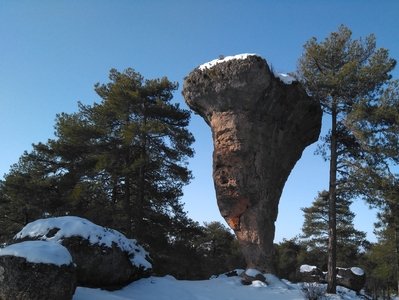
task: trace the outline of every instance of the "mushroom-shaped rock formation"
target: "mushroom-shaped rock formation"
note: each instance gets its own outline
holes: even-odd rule
[[[279,201],[283,187],[291,171],[306,147],[317,140],[320,132],[322,111],[319,103],[307,95],[300,83],[283,74],[274,74],[264,59],[256,55],[246,54],[235,56],[231,56],[209,62],[193,70],[184,80],[183,95],[190,108],[203,117],[207,124],[211,127],[214,145],[213,160],[213,176],[218,206],[223,217],[236,234],[248,268],[255,268],[261,271],[273,273],[273,242]]]

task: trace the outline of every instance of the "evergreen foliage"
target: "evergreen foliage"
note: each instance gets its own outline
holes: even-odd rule
[[[218,275],[237,268],[245,268],[245,261],[238,246],[238,242],[234,234],[220,222],[211,222],[199,227],[197,224],[191,224],[191,230],[188,234],[173,241],[162,254],[157,256],[154,262],[155,272],[160,275],[166,275],[171,274],[177,278],[182,279],[207,279],[214,275]],[[189,232],[186,228],[184,232]]]
[[[302,264],[306,264],[309,257],[309,253],[307,251],[306,246],[299,242],[297,238],[288,240],[284,240],[276,246],[276,265],[277,274],[280,278],[284,278],[289,280],[292,282],[298,282],[298,270]]]
[[[235,235],[227,228],[219,222],[204,223],[204,234],[197,242],[197,248],[203,258],[203,265],[204,273],[209,276],[212,275],[219,274],[239,268],[244,268],[246,264],[243,256],[239,248],[239,245]]]
[[[364,39],[352,40],[352,33],[349,28],[342,25],[337,32],[333,32],[323,42],[318,42],[316,38],[311,39],[304,45],[304,52],[298,63],[298,77],[305,87],[309,95],[320,101],[325,114],[329,115],[331,119],[331,128],[329,134],[324,139],[326,157],[330,162],[329,187],[329,226],[328,269],[328,283],[327,292],[336,293],[336,249],[337,245],[336,226],[336,205],[338,192],[337,187],[345,181],[347,165],[342,163],[348,160],[355,160],[359,154],[353,145],[357,145],[350,127],[346,126],[345,120],[355,104],[359,103],[364,97],[373,97],[378,89],[390,79],[390,73],[395,66],[396,61],[390,58],[388,50],[376,47],[376,39],[374,35],[369,35]],[[351,147],[347,147],[346,141],[351,141]]]
[[[347,124],[352,128],[354,134],[365,151],[360,159],[350,164],[349,175],[352,189],[357,190],[368,203],[373,206],[381,209],[380,219],[384,224],[382,233],[391,233],[383,236],[383,241],[374,247],[375,251],[381,247],[387,247],[392,244],[395,254],[391,259],[390,263],[395,265],[395,277],[397,281],[396,289],[399,291],[399,177],[397,172],[399,164],[399,80],[391,80],[379,89],[375,97],[364,97],[354,108],[347,120]]]
[[[62,113],[57,116],[55,128],[56,138],[43,143],[33,145],[33,151],[24,154],[19,161],[6,176],[1,188],[1,209],[8,213],[2,216],[2,222],[8,223],[7,232],[2,232],[2,236],[10,237],[16,229],[37,218],[69,214],[85,217],[99,224],[114,228],[150,246],[154,253],[161,251],[179,237],[184,236],[183,231],[198,227],[190,223],[180,201],[183,186],[191,181],[191,173],[188,169],[186,159],[194,154],[191,144],[195,140],[187,128],[190,118],[190,112],[180,108],[178,104],[171,103],[173,91],[177,90],[177,84],[170,82],[167,78],[146,80],[131,68],[122,73],[113,69],[110,73],[110,82],[106,84],[96,84],[95,89],[102,102],[91,105],[79,104],[79,112],[70,114]]]
[[[398,275],[397,264],[392,262],[396,262],[397,258],[396,246],[395,229],[391,224],[390,220],[392,217],[389,211],[384,211],[378,214],[379,221],[376,224],[376,228],[375,232],[378,238],[378,242],[372,245],[366,255],[365,259],[366,265],[366,269],[368,276],[368,282],[367,287],[370,293],[376,298],[380,296],[390,295],[390,292],[397,289]]]
[[[301,243],[307,248],[308,254],[313,259],[308,263],[317,265],[322,269],[326,269],[327,254],[328,248],[328,192],[324,191],[319,193],[318,197],[314,200],[311,206],[306,208],[302,208],[304,215],[304,223],[302,228]],[[336,209],[337,213],[337,265],[340,267],[353,267],[358,258],[363,246],[367,245],[366,236],[364,232],[356,230],[353,223],[355,215],[350,209],[351,201],[344,198],[338,197],[337,205]]]

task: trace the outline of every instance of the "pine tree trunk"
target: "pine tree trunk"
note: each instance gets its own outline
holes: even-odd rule
[[[130,177],[126,175],[124,187],[124,191],[125,195],[124,194],[125,199],[124,203],[126,216],[126,225],[125,223],[126,229],[126,234],[127,236],[131,236],[132,232],[132,228],[131,224],[132,220],[131,198],[130,181]]]
[[[147,170],[147,131],[147,111],[146,113],[147,108],[145,103],[143,103],[142,120],[140,138],[140,164],[138,177],[138,189],[137,202],[135,206],[136,214],[136,233],[135,231],[136,238],[140,241],[144,234],[145,227],[144,220],[144,214],[146,187],[146,183],[145,179]]]
[[[394,209],[393,214],[394,218],[395,236],[394,235],[395,241],[395,257],[396,269],[397,289],[397,295],[399,295],[399,214],[399,205],[398,201],[399,199],[394,199],[392,200],[396,202],[392,205],[394,205]]]
[[[132,203],[131,204],[132,199],[131,180],[131,176],[130,172],[127,172],[127,169],[130,168],[132,159],[130,151],[131,151],[129,147],[126,147],[125,151],[125,167],[124,165],[125,171],[125,177],[124,188],[125,196],[124,194],[125,200],[124,198],[125,202],[126,224],[126,236],[131,237],[133,232],[132,225],[133,216]],[[125,123],[126,128],[128,128],[130,124],[130,121],[129,112],[127,112]]]
[[[336,293],[336,235],[336,203],[337,169],[337,110],[336,103],[333,103],[332,108],[332,119],[330,157],[329,192],[329,233],[328,254],[328,258],[327,293],[334,294]]]

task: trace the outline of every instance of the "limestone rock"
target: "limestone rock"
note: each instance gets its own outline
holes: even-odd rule
[[[32,241],[15,244],[0,250],[0,299],[27,300],[51,300],[55,299],[66,300],[72,299],[76,288],[76,271],[71,257],[66,249],[62,246],[56,243],[44,242],[36,242]],[[63,257],[67,257],[67,261],[61,261]]]
[[[224,275],[228,277],[233,277],[240,276],[246,271],[242,269],[237,269],[224,273]]]
[[[325,276],[323,272],[318,268],[315,266],[305,265],[301,265],[299,270],[298,277],[299,281],[303,282],[307,282],[309,283],[314,282],[321,283],[325,282]]]
[[[148,257],[148,253],[133,240],[129,240],[123,235],[117,231],[99,226],[85,219],[76,217],[69,216],[65,217],[52,218],[37,220],[26,225],[13,239],[17,241],[22,240],[38,240],[55,241],[60,243],[68,249],[77,267],[77,276],[78,286],[99,287],[109,289],[119,288],[137,279],[148,276],[151,269],[151,264],[147,261]]]
[[[320,132],[322,111],[319,103],[310,98],[298,82],[285,83],[271,72],[265,60],[257,55],[241,55],[212,62],[195,69],[184,80],[183,95],[190,108],[203,117],[207,124],[211,127],[214,145],[213,160],[213,176],[219,209],[229,226],[234,230],[249,268],[257,268],[263,272],[274,273],[273,258],[274,254],[273,243],[279,201],[283,187],[292,169],[306,147],[317,140]]]
[[[266,277],[259,271],[255,269],[247,269],[246,271],[241,273],[240,278],[241,276],[241,283],[244,285],[250,285],[255,281],[259,281],[265,283],[266,283]]]
[[[148,271],[141,267],[136,266],[131,263],[128,253],[123,251],[114,243],[109,247],[97,244],[92,244],[80,237],[70,237],[61,242],[70,252],[77,267],[77,275],[79,286],[98,287],[109,289],[117,289],[135,280],[145,277],[149,275]]]
[[[363,270],[357,267],[354,267],[350,268],[337,268],[337,284],[348,288],[357,292],[358,292],[363,288],[365,284],[366,278],[365,274]]]
[[[364,271],[360,268],[356,267],[350,268],[337,268],[337,275],[336,279],[337,281],[337,285],[343,286],[352,290],[359,292],[363,288],[365,284],[366,278]],[[303,265],[300,267],[298,279],[303,282],[309,282],[326,283],[326,275],[318,268],[315,266]]]

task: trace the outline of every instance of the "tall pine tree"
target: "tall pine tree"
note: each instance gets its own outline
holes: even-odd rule
[[[309,262],[324,268],[327,260],[328,244],[328,192],[324,191],[319,193],[318,197],[314,200],[311,206],[306,208],[302,208],[304,215],[304,221],[302,229],[301,244],[305,245],[312,258],[317,259],[315,262]],[[344,198],[338,197],[336,209],[337,215],[337,264],[341,267],[351,267],[357,259],[363,245],[366,244],[366,233],[356,230],[353,223],[355,215],[350,209],[351,201]]]
[[[369,35],[364,39],[352,40],[352,33],[346,26],[340,26],[337,32],[333,32],[323,42],[318,42],[316,38],[311,39],[304,45],[304,52],[298,63],[298,78],[304,85],[309,94],[320,101],[324,111],[330,118],[331,124],[330,133],[323,139],[328,148],[326,154],[330,162],[329,177],[329,214],[328,281],[327,293],[336,293],[336,249],[337,245],[336,228],[336,213],[337,191],[341,174],[345,171],[345,165],[339,165],[340,157],[347,154],[344,141],[352,139],[352,134],[345,125],[345,119],[355,103],[359,102],[364,96],[371,95],[390,78],[389,72],[394,68],[396,62],[390,58],[386,49],[377,48],[374,35]]]
[[[347,126],[350,126],[361,146],[364,149],[362,158],[350,164],[349,175],[351,177],[352,189],[358,191],[369,204],[382,210],[383,214],[381,215],[386,224],[386,232],[392,232],[385,239],[388,237],[393,241],[386,241],[395,246],[395,252],[396,278],[399,278],[399,176],[397,171],[399,164],[399,80],[392,80],[382,87],[374,97],[364,97],[360,102],[355,105],[353,110],[347,120]],[[396,285],[399,294],[399,280]]]
[[[79,104],[79,112],[70,114],[62,113],[57,116],[55,128],[56,138],[43,143],[33,145],[33,151],[25,153],[7,176],[1,188],[5,206],[13,211],[13,216],[7,215],[10,222],[12,220],[22,225],[38,217],[71,214],[87,217],[97,223],[115,228],[158,250],[168,246],[169,241],[181,233],[183,225],[189,221],[183,209],[183,205],[180,201],[183,186],[191,180],[191,173],[187,166],[187,158],[194,155],[191,145],[195,139],[187,128],[190,118],[190,112],[171,102],[177,85],[166,78],[147,80],[131,68],[121,73],[113,69],[110,73],[110,82],[106,84],[96,84],[95,89],[102,102],[91,105]]]

